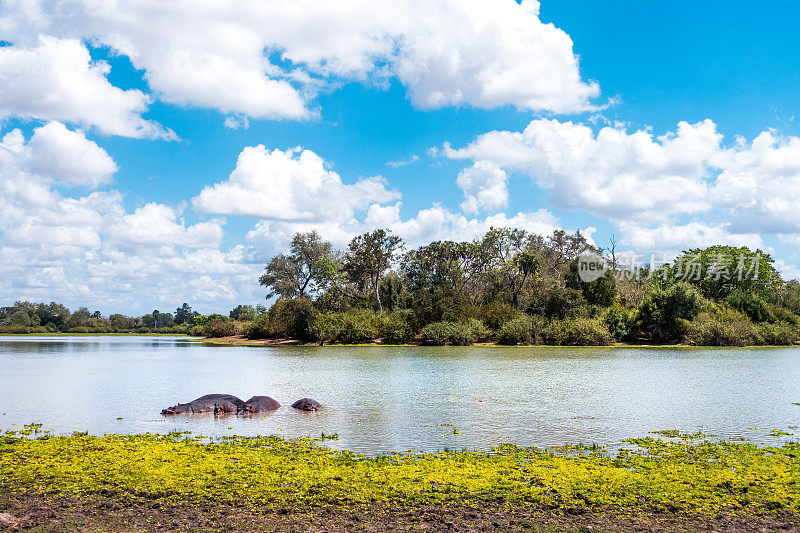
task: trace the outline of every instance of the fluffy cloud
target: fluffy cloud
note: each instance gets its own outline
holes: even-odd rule
[[[276,149],[270,152],[263,145],[245,148],[239,155],[236,167],[227,180],[204,188],[192,202],[195,208],[202,212],[235,215],[246,215],[267,219],[290,221],[344,221],[352,218],[355,210],[364,209],[374,202],[386,202],[399,198],[399,193],[387,189],[385,179],[378,177],[362,179],[353,184],[344,184],[337,173],[326,168],[325,161],[312,151],[298,148],[283,151]]]
[[[456,182],[465,195],[465,201],[461,204],[461,208],[465,213],[474,214],[484,210],[499,210],[508,204],[507,176],[505,171],[498,167],[495,163],[488,161],[476,161],[472,167],[467,167],[460,172]]]
[[[750,142],[738,137],[732,146],[725,147],[714,123],[708,120],[693,124],[679,123],[676,131],[657,137],[647,131],[628,132],[622,127],[603,127],[596,133],[587,125],[539,119],[533,121],[521,132],[495,131],[481,135],[465,147],[454,149],[446,144],[441,152],[447,158],[473,160],[473,166],[463,169],[461,176],[481,176],[474,169],[481,167],[526,173],[547,192],[558,207],[585,211],[611,221],[622,230],[624,243],[644,249],[673,250],[722,242],[763,247],[760,234],[777,234],[786,242],[800,233],[800,213],[796,208],[800,200],[800,138],[782,137],[771,131],[763,132]],[[462,207],[475,210],[478,196],[470,191],[494,183],[499,189],[500,179],[469,180],[459,177],[459,184],[469,183],[472,189],[464,188],[467,198]]]
[[[141,138],[171,138],[175,135],[156,124],[141,117],[150,101],[148,96],[137,90],[122,90],[111,85],[106,77],[111,68],[104,61],[92,61],[89,52],[82,43],[74,39],[59,39],[43,36],[29,46],[19,45],[0,47],[0,118],[15,117],[71,122],[87,127],[95,127],[103,133]]]
[[[242,263],[243,249],[237,246],[227,252],[219,249],[223,234],[222,221],[214,220],[187,225],[176,208],[152,202],[127,213],[119,192],[95,190],[81,197],[64,196],[62,188],[78,185],[91,189],[109,181],[117,166],[108,154],[78,131],[71,131],[58,123],[50,123],[35,130],[28,141],[18,129],[7,133],[0,143],[0,301],[12,301],[16,299],[59,300],[75,307],[91,302],[105,310],[151,310],[154,304],[166,309],[176,305],[176,295],[197,303],[217,306],[255,300],[256,286],[255,267]]]
[[[533,121],[521,132],[492,132],[484,134],[462,149],[453,149],[445,144],[444,155],[454,159],[470,159],[480,163],[525,172],[541,187],[548,190],[553,201],[560,207],[583,210],[612,220],[665,220],[677,214],[705,212],[710,208],[706,183],[709,157],[718,152],[721,138],[712,122],[706,121],[693,125],[681,122],[676,133],[654,138],[650,132],[638,131],[630,134],[623,130],[609,127],[603,128],[595,135],[590,127],[572,122],[539,119]]]
[[[477,107],[490,108],[510,104],[523,109],[552,111],[561,113],[584,111],[591,108],[589,100],[599,94],[598,84],[582,82],[569,35],[550,24],[543,24],[538,17],[539,3],[533,0],[511,1],[452,0],[436,2],[413,2],[406,16],[407,27],[400,37],[399,53],[393,65],[398,77],[409,89],[412,103],[422,108],[436,108],[448,105],[469,104]]]
[[[483,235],[492,227],[515,227],[547,236],[560,227],[558,219],[547,210],[518,213],[512,216],[501,213],[483,218],[468,218],[459,213],[454,213],[439,205],[421,210],[407,220],[401,217],[401,203],[383,206],[373,203],[362,220],[351,220],[347,222],[311,223],[297,223],[265,220],[259,221],[246,237],[252,248],[250,252],[257,258],[262,258],[284,248],[294,233],[315,230],[339,248],[344,248],[354,236],[378,228],[385,228],[402,237],[407,245],[414,247],[440,240],[470,241]]]
[[[800,211],[797,207],[800,203],[800,138],[794,137],[783,138],[772,132],[768,131],[760,134],[749,145],[742,139],[733,147],[722,152],[713,158],[713,164],[722,170],[715,181],[712,191],[714,202],[729,213],[733,230],[740,231],[757,230],[772,233],[800,233]]]
[[[625,222],[620,223],[620,228],[624,236],[620,244],[629,246],[636,250],[649,251],[672,252],[693,248],[704,247],[723,243],[735,246],[747,246],[753,249],[759,248],[763,249],[764,245],[760,235],[756,233],[735,233],[730,231],[730,225],[726,223],[716,224],[695,221],[684,224],[674,224],[666,223],[651,227],[645,227],[637,223]]]
[[[165,3],[148,0],[120,3],[100,3],[90,0],[10,0],[0,5],[0,28],[7,39],[31,48],[43,34],[61,38],[42,42],[59,43],[56,61],[62,66],[68,47],[71,71],[84,73],[78,77],[95,80],[95,89],[105,83],[103,64],[90,65],[87,53],[75,39],[101,44],[129,57],[135,67],[143,70],[148,84],[161,100],[182,105],[207,107],[257,118],[306,118],[315,114],[308,102],[320,88],[349,80],[378,81],[395,76],[407,89],[412,104],[427,109],[451,105],[470,105],[487,109],[508,104],[522,109],[558,112],[578,112],[593,108],[589,100],[599,94],[598,84],[583,82],[569,36],[557,27],[540,21],[537,1],[483,0],[356,0],[348,2],[315,2],[311,0],[277,0],[265,3],[180,1]],[[80,122],[101,114],[100,110],[84,109],[86,116],[60,116],[66,106],[37,108],[31,101],[13,101],[13,112]],[[115,102],[125,97],[127,108],[137,115],[147,102],[137,91],[116,91]],[[48,80],[47,88],[59,90],[57,99],[69,98],[59,92],[66,87],[59,76],[44,77],[40,71],[35,78]],[[142,134],[147,123],[132,129],[116,120],[106,130]],[[73,102],[71,112],[75,112],[79,105]]]
[[[2,145],[14,155],[17,164],[20,168],[45,179],[69,185],[84,186],[92,188],[108,182],[118,169],[117,165],[109,155],[93,141],[89,141],[82,132],[69,130],[62,123],[52,122],[34,130],[34,134],[26,145],[19,130],[14,130],[6,136]]]
[[[178,213],[172,208],[163,204],[149,203],[144,206],[136,209],[133,213],[124,215],[117,221],[112,237],[126,243],[141,245],[177,245],[194,248],[201,247],[214,247],[218,246],[223,236],[223,230],[219,222],[201,222],[188,227],[182,221],[178,221]]]

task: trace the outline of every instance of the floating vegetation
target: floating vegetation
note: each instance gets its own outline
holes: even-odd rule
[[[606,450],[605,446],[600,445],[596,443],[592,443],[591,445],[585,445],[581,443],[576,444],[568,444],[561,446],[549,446],[548,449],[556,453],[564,453],[564,454],[580,452],[600,452]]]
[[[790,436],[793,434],[779,429],[772,429],[770,432],[770,436],[775,437],[786,436]]]
[[[508,506],[535,504],[561,510],[620,513],[669,512],[700,516],[725,512],[746,515],[800,512],[800,442],[762,448],[746,443],[700,441],[690,446],[649,437],[624,441],[634,446],[620,450],[614,457],[601,454],[557,455],[545,450],[501,444],[489,453],[466,451],[394,454],[369,458],[347,451],[339,451],[315,445],[312,440],[230,436],[206,445],[184,432],[168,434],[90,436],[80,432],[71,437],[23,438],[7,434],[0,437],[0,491],[68,496],[81,499],[125,497],[130,495],[168,503],[207,502],[258,509],[293,506],[340,506],[344,501],[349,508],[379,504],[421,506],[447,504],[468,506],[494,500]]]
[[[650,432],[653,434],[659,435],[666,438],[677,438],[693,440],[706,438],[708,436],[701,432],[691,433],[681,433],[680,430],[674,429],[668,430],[659,430]]]
[[[339,433],[327,434],[323,431],[322,430],[320,438],[316,440],[322,441],[329,440],[334,440],[338,441],[339,439]]]

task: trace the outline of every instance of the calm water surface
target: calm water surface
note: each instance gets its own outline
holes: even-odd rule
[[[676,429],[771,444],[800,437],[800,407],[791,403],[800,401],[800,348],[747,349],[424,347],[219,347],[166,337],[0,337],[0,428],[7,431],[35,421],[59,434],[85,430],[93,434],[187,431],[206,436],[274,434],[286,437],[339,433],[340,439],[325,444],[369,454],[402,450],[488,449],[502,442],[543,447],[573,443],[615,444],[627,437],[644,436],[653,430]],[[245,400],[252,395],[270,395],[284,405],[277,412],[249,417],[201,415],[163,417],[161,408],[216,392],[234,394]],[[319,400],[325,407],[317,413],[300,412],[289,407],[294,400],[307,396]],[[789,437],[769,437],[772,428],[797,434]]]

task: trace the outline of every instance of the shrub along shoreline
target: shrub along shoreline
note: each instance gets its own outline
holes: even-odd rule
[[[252,321],[211,320],[200,332],[209,339],[223,339],[223,343],[246,344],[243,339],[264,344],[286,343],[359,345],[364,344],[398,345],[459,346],[482,344],[517,346],[547,345],[551,346],[672,345],[713,346],[791,346],[800,342],[800,319],[788,311],[781,315],[779,307],[775,313],[782,319],[755,323],[742,313],[704,299],[687,284],[677,284],[654,295],[660,302],[646,301],[638,312],[618,306],[609,307],[595,316],[552,318],[506,309],[487,319],[471,317],[458,321],[438,321],[419,326],[410,310],[397,310],[380,314],[370,309],[358,309],[341,312],[322,312],[307,298],[279,299],[266,313]],[[680,313],[670,309],[682,305],[694,308],[692,319],[682,318]],[[648,327],[666,329],[660,334],[646,334]],[[653,319],[647,313],[659,315]]]
[[[473,511],[507,517],[567,517],[568,523],[575,518],[599,517],[612,525],[630,518],[636,523],[652,521],[704,524],[734,519],[753,524],[793,523],[800,513],[800,443],[788,443],[781,447],[760,448],[752,444],[688,440],[688,436],[677,442],[648,438],[625,441],[632,446],[612,456],[577,446],[578,455],[558,455],[542,449],[500,445],[490,453],[466,451],[391,454],[371,457],[320,447],[308,439],[286,440],[276,437],[225,437],[209,445],[184,433],[163,434],[21,438],[17,435],[0,437],[0,507],[32,515],[31,503],[68,498],[73,506],[119,509],[120,505],[141,507],[161,520],[170,518],[171,509],[191,507],[194,524],[205,514],[234,515],[257,530],[257,520],[268,520],[271,513],[280,516],[282,524],[302,522],[310,516],[334,516],[345,512],[360,521],[381,520],[388,510],[411,519],[425,519],[425,512],[451,513],[468,524],[478,518]],[[54,506],[50,505],[48,523],[52,523]]]

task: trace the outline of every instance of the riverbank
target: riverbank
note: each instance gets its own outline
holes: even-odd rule
[[[226,346],[255,346],[259,347],[292,346],[320,346],[320,342],[304,342],[294,339],[281,338],[275,339],[249,339],[241,334],[227,337],[207,338],[195,338],[191,341],[207,344]],[[590,346],[594,348],[714,348],[726,349],[731,347],[714,345],[706,346],[675,342],[668,342],[656,344],[650,342],[634,343],[616,342],[605,346]],[[582,346],[570,345],[550,345],[546,344],[530,345],[505,345],[492,342],[476,342],[469,346],[487,346],[503,348],[522,348],[526,347],[549,348],[562,348],[566,347],[577,348]],[[324,344],[328,346],[380,346],[384,347],[421,346],[421,343],[383,343],[381,339],[376,339],[372,342],[353,344]],[[800,345],[800,341],[791,346],[781,345],[757,345],[745,346],[741,348],[788,348]]]
[[[796,528],[800,512],[800,444],[791,443],[779,448],[759,448],[750,444],[637,439],[613,458],[587,451],[577,456],[556,455],[543,450],[502,445],[492,453],[454,452],[385,455],[374,458],[323,448],[308,440],[225,438],[212,444],[203,444],[185,434],[149,435],[22,438],[15,435],[0,437],[0,524],[18,529],[48,526],[58,530],[250,530],[403,530],[419,528],[447,531],[463,529],[562,531],[610,530],[617,531],[660,530],[689,531],[704,530],[753,531]]]

